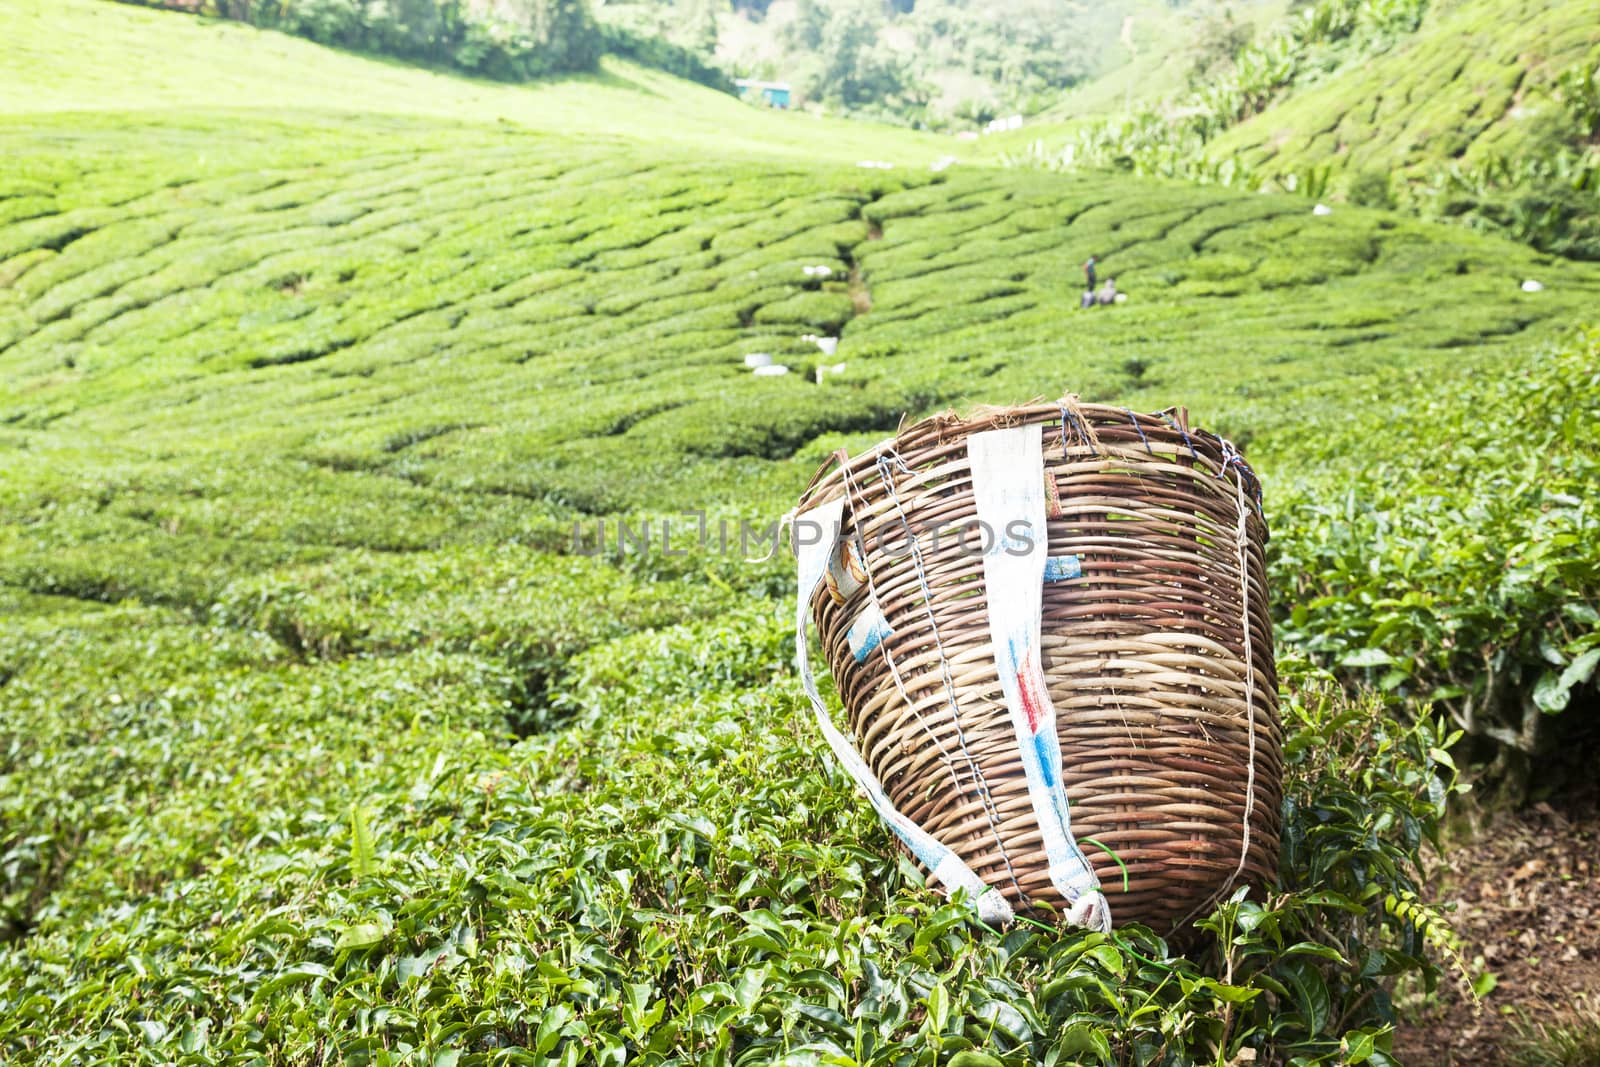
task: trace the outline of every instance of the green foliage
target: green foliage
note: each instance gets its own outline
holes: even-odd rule
[[[1582,1007],[1573,1013],[1577,1018],[1573,1021],[1517,1020],[1518,1035],[1507,1061],[1514,1067],[1580,1067],[1600,1061],[1600,1018],[1596,1018],[1592,1009],[1588,1011],[1589,1018],[1584,1018]]]
[[[265,631],[298,656],[325,659],[361,654],[391,654],[422,647],[490,656],[517,677],[506,722],[521,733],[547,729],[558,722],[547,692],[573,655],[599,641],[639,629],[653,629],[726,607],[731,588],[716,583],[637,579],[601,560],[567,559],[501,548],[486,552],[469,550],[407,554],[402,564],[365,554],[347,553],[335,565],[300,571],[279,571],[267,580],[242,579],[222,591],[209,614],[220,622]]]
[[[1457,220],[1482,231],[1506,233],[1542,249],[1573,258],[1600,260],[1600,149],[1595,145],[1600,116],[1596,85],[1597,58],[1582,59],[1555,78],[1551,92],[1557,105],[1542,117],[1543,141],[1534,148],[1484,154],[1470,162],[1454,161],[1429,173],[1426,184],[1406,188],[1406,200],[1423,213]]]
[[[1259,113],[1301,78],[1382,51],[1394,36],[1415,31],[1429,0],[1319,0],[1299,13],[1281,33],[1259,44],[1249,44],[1249,33],[1226,17],[1202,38],[1200,60],[1210,72],[1227,60],[1229,70],[1214,74],[1178,107],[1172,119],[1154,109],[1143,110],[1132,119],[1136,130],[1155,124],[1164,132],[1160,141],[1191,152],[1244,118]],[[1107,144],[1107,131],[1128,120],[1108,120],[1079,135],[1077,159],[1092,163],[1112,149]]]
[[[1197,26],[1191,50],[1192,57],[1190,72],[1191,81],[1196,82],[1212,79],[1233,65],[1236,56],[1245,51],[1251,43],[1254,33],[1252,24],[1235,18],[1233,7],[1225,7],[1220,10],[1210,10]]]
[[[980,80],[990,90],[984,100],[967,99],[1009,112],[1037,110],[1037,102],[1092,75],[1103,59],[1095,46],[1109,37],[1109,25],[1120,20],[1116,9],[1074,9],[1053,0],[1030,0],[1000,6],[949,0],[922,0],[904,21],[917,42],[913,68],[923,80],[937,79],[942,72],[957,71]]]
[[[1352,177],[1346,189],[1346,199],[1351,203],[1374,208],[1390,208],[1395,207],[1390,176],[1382,170],[1371,169],[1360,172]]]
[[[602,47],[602,36],[583,0],[519,0],[517,20],[475,14],[473,6],[456,0],[278,0],[274,2],[190,2],[186,0],[125,0],[151,6],[216,15],[303,36],[319,43],[403,57],[502,80],[524,80],[552,74],[595,70]]]
[[[1600,470],[1600,342],[1592,335],[1568,350],[1536,352],[1515,368],[1484,378],[1427,384],[1403,373],[1369,395],[1363,416],[1318,428],[1321,469],[1279,488],[1281,536],[1274,540],[1273,574],[1294,593],[1282,635],[1334,669],[1402,697],[1439,703],[1468,731],[1524,752],[1549,755],[1548,717],[1565,709],[1576,690],[1592,687],[1600,657],[1600,561],[1591,494]]]
[[[1525,382],[1503,371],[1596,304],[1600,273],[1499,240],[1353,208],[1314,218],[1303,199],[1126,177],[924,167],[946,144],[737,107],[716,94],[657,81],[506,88],[419,75],[283,39],[251,66],[241,28],[107,6],[133,52],[169,35],[175,47],[117,65],[72,32],[27,54],[47,110],[0,123],[0,464],[0,1058],[7,1061],[686,1062],[1033,1063],[1386,1062],[1392,982],[1432,980],[1450,938],[1418,893],[1415,865],[1452,786],[1452,735],[1424,706],[1449,676],[1490,691],[1472,658],[1487,642],[1548,705],[1587,706],[1594,622],[1555,589],[1593,589],[1592,516],[1567,501],[1592,474],[1592,349],[1538,357]],[[1280,882],[1222,907],[1179,946],[1132,928],[1107,938],[1030,927],[990,933],[929,893],[824,754],[788,663],[788,560],[745,564],[738,520],[769,530],[826,455],[879,440],[909,415],[1066,389],[1152,411],[1178,401],[1246,446],[1266,481],[1280,603],[1288,798]],[[170,84],[215,46],[239,68],[214,88],[230,111],[175,110]],[[147,71],[125,90],[146,112],[84,114],[74,78],[99,87],[109,68]],[[1076,266],[1092,250],[1131,301],[1079,315]],[[381,115],[318,110],[291,72],[315,87],[371,84]],[[584,555],[571,534],[624,520],[653,543]],[[1395,587],[1413,585],[1446,620],[1388,629]],[[1306,661],[1411,702],[1404,712],[1327,687]],[[817,325],[837,327],[843,371],[815,384]],[[28,8],[45,26],[82,27],[83,7]],[[798,373],[757,380],[742,363],[765,351]],[[1370,646],[1410,669],[1400,684],[1358,658]],[[1526,580],[1507,579],[1493,537],[1515,543]],[[295,114],[239,110],[280,86]],[[590,115],[603,136],[580,137],[560,109]],[[1462,594],[1501,580],[1486,608]],[[1327,618],[1297,618],[1302,589]]]
[[[1300,10],[1277,37],[1233,51],[1231,69],[1214,73],[1182,99],[1088,123],[1065,148],[1030,148],[1026,161],[1057,167],[1113,166],[1134,172],[1252,188],[1277,188],[1321,199],[1330,188],[1365,206],[1394,207],[1515,238],[1560,255],[1589,259],[1600,256],[1600,161],[1596,153],[1594,72],[1600,59],[1590,30],[1572,6],[1540,0],[1476,0],[1431,11],[1425,0],[1321,0]],[[1205,53],[1214,68],[1228,41]]]
[[[821,47],[828,23],[829,11],[820,0],[796,0],[794,16],[780,29],[780,40],[789,48],[795,50],[815,50]]]
[[[1578,137],[1591,140],[1600,135],[1600,68],[1593,64],[1580,62],[1563,71],[1556,81],[1556,94]]]
[[[1372,704],[1345,706],[1312,683],[1286,710],[1293,731],[1284,884],[1262,900],[1235,899],[1202,925],[1205,947],[1185,957],[1138,928],[1107,937],[1021,926],[1001,935],[971,925],[963,905],[937,903],[896,855],[885,831],[821,759],[794,678],[772,676],[785,625],[771,608],[592,650],[573,693],[583,725],[500,749],[437,717],[461,692],[416,688],[388,706],[428,717],[411,725],[343,703],[387,688],[362,662],[289,670],[295,713],[286,721],[269,675],[248,670],[224,689],[196,688],[230,651],[190,641],[187,662],[131,693],[115,672],[85,671],[95,636],[56,634],[11,683],[38,697],[15,722],[37,721],[63,669],[74,669],[91,731],[116,726],[118,793],[89,788],[92,840],[121,842],[98,865],[138,864],[179,835],[221,838],[198,868],[131,866],[138,879],[85,884],[83,869],[54,887],[55,905],[30,917],[28,940],[0,953],[0,1048],[13,1055],[171,1058],[183,1050],[298,1059],[318,1045],[360,1058],[374,1054],[372,1016],[393,1053],[487,1063],[512,1045],[576,1063],[767,1060],[784,1054],[882,1064],[967,1055],[965,1062],[1054,1062],[1087,1056],[1107,1062],[1179,1063],[1252,1049],[1263,1059],[1292,1053],[1330,1064],[1350,1049],[1384,1049],[1392,1016],[1380,985],[1386,973],[1417,970],[1422,931],[1383,902],[1413,885],[1416,849],[1436,825],[1444,781],[1427,753],[1444,740],[1429,727],[1397,728]],[[18,773],[30,796],[72,780],[45,776],[84,762],[84,747],[36,734]],[[72,803],[19,809],[6,849],[31,848],[37,823],[73,818]],[[202,752],[217,790],[182,769]],[[299,745],[255,772],[252,763],[291,740]],[[153,815],[136,798],[166,781]],[[100,700],[109,686],[124,694],[125,712]],[[62,639],[84,641],[66,663]],[[197,995],[216,982],[226,997]]]
[[[915,107],[921,94],[904,60],[884,46],[880,39],[884,23],[877,7],[868,0],[833,0],[818,43],[816,65],[805,88],[807,97],[854,110],[873,109],[892,114],[897,108]]]
[[[597,139],[640,138],[673,155],[722,154],[734,140],[738,156],[852,162],[866,158],[920,166],[947,150],[948,143],[905,131],[816,116],[805,122],[776,122],[727,93],[708,91],[614,57],[604,57],[599,75],[514,84],[448,76],[425,67],[323,48],[306,39],[256,29],[242,22],[206,20],[100,0],[10,0],[0,8],[0,38],[36,42],[29,50],[0,50],[0,78],[28,89],[0,95],[0,122],[19,123],[24,115],[78,111],[78,132],[105,131],[117,124],[103,113],[110,99],[123,111],[251,112],[274,129],[292,129],[307,143],[347,137],[355,128],[337,118],[350,113],[404,117],[406,143],[447,148],[469,133],[481,139],[536,133],[571,138],[593,147]],[[12,162],[7,171],[28,179],[0,208],[4,222],[41,218],[40,194],[66,173],[64,156],[54,162]],[[151,77],[137,77],[128,56],[154,57]],[[1,279],[28,267],[26,259],[0,268]],[[184,151],[181,137],[165,141],[163,151]],[[303,125],[281,127],[286,115],[296,115]],[[376,140],[379,123],[365,129]],[[31,258],[52,254],[43,247]]]
[[[1003,7],[962,0],[880,3],[875,0],[800,0],[771,11],[767,2],[733,4],[735,17],[722,17],[719,35],[706,21],[704,4],[638,0],[600,8],[601,19],[622,22],[672,39],[703,55],[717,54],[746,74],[790,82],[798,92],[797,102],[898,123],[934,128],[979,125],[998,114],[1035,112],[1055,101],[1061,90],[1081,82],[1099,68],[1116,45],[1118,29],[1132,5],[1122,0],[1085,9],[1059,0],[1017,0]]]
[[[704,54],[669,41],[662,37],[608,19],[600,24],[605,52],[724,92],[733,92],[735,87],[731,75]]]
[[[353,876],[358,879],[371,878],[376,872],[375,852],[366,814],[360,802],[351,803],[349,811],[349,829],[351,845],[350,868]]]
[[[1600,153],[1592,149],[1581,153],[1559,150],[1547,156],[1527,158],[1496,157],[1471,168],[1454,163],[1434,173],[1427,187],[1407,193],[1425,212],[1460,221],[1483,232],[1506,233],[1549,252],[1580,259],[1600,260]]]

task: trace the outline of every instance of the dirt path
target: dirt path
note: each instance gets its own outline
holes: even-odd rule
[[[1463,989],[1445,991],[1441,1004],[1423,1012],[1396,1036],[1397,1059],[1407,1067],[1490,1067],[1527,1064],[1554,1067],[1600,1067],[1600,801],[1594,794],[1555,805],[1542,803],[1518,813],[1497,815],[1470,840],[1453,848],[1434,876],[1436,899],[1457,904],[1454,926],[1466,944],[1465,955],[1476,971],[1491,971],[1497,980],[1478,1006]],[[1534,1025],[1576,1028],[1598,1036],[1578,1047],[1535,1053],[1524,1035]]]

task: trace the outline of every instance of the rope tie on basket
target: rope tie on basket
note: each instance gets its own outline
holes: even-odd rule
[[[1229,470],[1242,461],[1242,457],[1230,441],[1222,437],[1219,441],[1219,447],[1223,457],[1223,461],[1214,476],[1218,479],[1225,479]]]
[[[843,768],[866,795],[874,810],[929,871],[934,879],[949,890],[964,889],[982,921],[1005,923],[1015,917],[1010,905],[999,891],[988,887],[956,853],[894,807],[875,774],[852,744],[834,725],[816,686],[809,662],[807,636],[810,599],[821,584],[841,532],[844,501],[843,497],[806,510],[795,519],[798,572],[796,615],[796,665],[820,730]]]
[[[1042,837],[1051,884],[1069,904],[1068,921],[1108,932],[1111,912],[1092,867],[1072,836],[1055,710],[1042,668],[1042,599],[1049,548],[1045,502],[1042,428],[1038,423],[970,434],[967,447],[977,517],[988,542],[983,556],[984,594],[992,646],[1005,704],[1014,729],[1032,808]]]
[[[1067,453],[1069,446],[1066,433],[1069,420],[1082,441],[1093,453],[1098,454],[1095,442],[1088,430],[1087,425],[1079,414],[1071,409],[1064,403],[1058,404],[1061,415],[1062,424],[1061,429],[1061,439],[1063,454]]]
[[[888,491],[914,550],[913,560],[925,598],[929,622],[938,648],[943,683],[956,736],[956,744],[967,766],[967,777],[972,793],[979,800],[1008,877],[1021,895],[1022,890],[999,829],[1001,819],[987,779],[967,743],[953,681],[931,607],[931,595],[920,558],[920,550],[898,497],[890,466],[879,456],[878,473]],[[936,732],[917,708],[907,689],[887,642],[879,640],[876,645],[888,669],[896,690],[913,719],[934,745],[954,782],[959,786],[963,780],[954,758]],[[865,547],[859,552],[859,562],[869,597],[868,610],[881,616],[881,601]],[[861,494],[846,464],[842,469],[848,499],[861,499]],[[904,471],[910,471],[897,453],[892,460]],[[841,538],[840,550],[848,550],[848,540]]]
[[[1243,483],[1249,470],[1242,457],[1230,443],[1222,439],[1225,461],[1218,477],[1224,477],[1229,467],[1237,469],[1233,482],[1236,492],[1235,549],[1240,581],[1244,652],[1246,673],[1245,694],[1248,746],[1246,789],[1239,860],[1226,882],[1217,892],[1205,898],[1178,921],[1179,926],[1187,923],[1209,905],[1227,895],[1237,883],[1247,865],[1253,830],[1252,825],[1256,799],[1257,759],[1257,737],[1254,700],[1255,690],[1254,647],[1251,626],[1251,603],[1248,561],[1248,524],[1249,506]]]
[[[973,788],[983,807],[990,831],[1008,874],[1020,897],[1023,893],[999,829],[1001,819],[986,777],[968,747],[960,716],[960,708],[953,676],[933,609],[933,596],[927,577],[919,539],[911,527],[893,476],[895,466],[908,475],[912,472],[896,451],[890,449],[877,458],[878,474],[887,491],[901,525],[906,531],[909,549],[936,651],[943,686],[956,734],[957,744],[968,765]],[[898,669],[886,647],[881,646],[899,693],[914,717],[944,755],[945,751],[936,734],[917,710],[899,675]],[[870,568],[863,552],[862,561],[874,601],[877,595]],[[846,491],[859,495],[846,468]],[[953,781],[961,781],[952,761],[946,757]]]
[[[1136,415],[1132,412],[1131,408],[1124,408],[1125,413],[1127,414],[1132,424],[1138,433],[1147,453],[1153,455],[1154,452],[1143,429]]]
[[[1233,443],[1225,438],[1218,438],[1223,457],[1223,463],[1215,476],[1220,479],[1225,478],[1229,469],[1234,469],[1240,482],[1249,481],[1252,488],[1250,496],[1258,516],[1264,518],[1262,492],[1260,484],[1249,465]]]
[[[793,508],[780,517],[778,531],[767,554],[761,557],[746,557],[744,563],[760,563],[770,561],[778,550],[779,546],[783,541],[784,531],[791,530],[798,514],[798,508]]]
[[[1175,418],[1163,412],[1161,417],[1181,435],[1194,460],[1199,461],[1200,457],[1187,430]]]

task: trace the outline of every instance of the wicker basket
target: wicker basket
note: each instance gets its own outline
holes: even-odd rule
[[[1025,758],[1026,733],[996,657],[1005,604],[989,604],[985,544],[974,437],[1032,436],[1034,485],[1042,483],[1048,556],[1034,614],[1048,731],[1065,794],[1067,840],[1091,868],[1115,920],[1171,929],[1238,885],[1269,883],[1276,867],[1281,789],[1281,736],[1263,551],[1267,534],[1254,475],[1227,441],[1187,426],[1185,411],[1144,414],[1067,400],[924,420],[859,457],[835,456],[812,481],[800,504],[800,518],[843,508],[826,579],[802,590],[799,626],[814,617],[864,767],[882,812],[909,843],[907,827],[934,838],[1015,911],[1070,913],[1083,888],[1064,884],[1045,853],[1050,838]],[[926,867],[937,861],[913,846]]]

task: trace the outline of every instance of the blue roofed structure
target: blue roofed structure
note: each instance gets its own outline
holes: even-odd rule
[[[771,107],[785,109],[789,108],[791,103],[791,88],[788,83],[745,79],[738,79],[735,83],[744,99],[753,102],[759,101]]]

